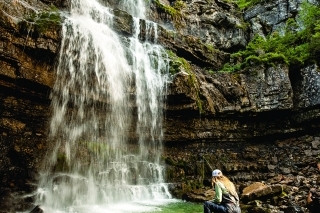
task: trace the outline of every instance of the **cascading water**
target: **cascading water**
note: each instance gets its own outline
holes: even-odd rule
[[[49,140],[52,144],[52,148],[41,174],[36,204],[40,204],[46,212],[139,212],[146,211],[140,208],[128,207],[129,203],[170,199],[171,196],[164,181],[164,167],[160,162],[160,156],[162,152],[162,124],[164,93],[168,76],[166,71],[168,67],[163,49],[158,45],[139,41],[138,36],[140,31],[139,18],[144,18],[145,0],[120,0],[117,6],[134,16],[135,33],[126,43],[121,41],[119,36],[113,31],[112,26],[113,15],[111,9],[102,5],[97,0],[70,0],[70,13],[65,19],[62,30],[62,40],[56,79],[52,94],[52,118],[50,128]],[[155,23],[147,22],[147,26],[155,35],[157,30]],[[129,143],[129,133],[136,135],[137,143]]]

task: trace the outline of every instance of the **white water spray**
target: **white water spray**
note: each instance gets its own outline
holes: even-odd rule
[[[113,20],[112,10],[103,6],[96,0],[72,0],[70,15],[66,17],[62,30],[62,41],[56,79],[52,94],[52,116],[49,139],[52,144],[52,148],[47,160],[40,179],[37,203],[43,206],[46,212],[143,212],[142,207],[128,207],[129,203],[139,202],[158,201],[172,198],[164,181],[164,167],[160,161],[162,150],[162,126],[164,94],[166,86],[168,65],[166,61],[165,53],[160,46],[146,42],[141,44],[138,37],[140,31],[139,18],[144,18],[145,0],[120,0],[118,6],[134,16],[135,33],[129,40],[128,44],[124,45],[119,36],[112,30]],[[147,31],[156,32],[156,24],[147,21]],[[129,143],[129,133],[135,134],[138,141]]]

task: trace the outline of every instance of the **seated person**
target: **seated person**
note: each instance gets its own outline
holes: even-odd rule
[[[319,193],[317,193],[315,188],[311,188],[308,194],[307,199],[307,208],[309,209],[310,213],[319,213],[320,211],[320,197]]]

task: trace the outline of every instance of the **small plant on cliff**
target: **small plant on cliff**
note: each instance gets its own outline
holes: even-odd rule
[[[170,70],[169,70],[171,74],[175,74],[179,72],[180,70],[181,65],[186,73],[187,72],[189,75],[191,72],[191,65],[183,58],[179,57],[173,52],[169,50],[170,51],[167,51],[169,59],[170,59]]]
[[[194,88],[196,92],[196,100],[199,111],[201,113],[203,112],[202,103],[202,102],[199,95],[199,91],[200,89],[199,84],[196,78],[196,76],[193,71],[192,73],[192,68],[188,61],[183,58],[177,56],[174,52],[170,51],[167,51],[170,62],[170,67],[169,71],[172,75],[177,73],[182,70],[184,71],[189,74],[189,81],[188,81],[190,88]]]
[[[183,14],[180,11],[186,7],[186,5],[183,1],[179,0],[176,1],[173,6],[170,6],[162,4],[159,0],[152,0],[159,11],[169,15],[172,19],[176,28],[179,29],[183,26],[182,22],[183,18]]]
[[[240,21],[242,22],[241,23],[236,25],[236,28],[240,29],[244,31],[247,31],[248,30],[250,26],[249,22]]]
[[[262,1],[259,0],[223,0],[228,3],[232,3],[236,4],[239,8],[241,10],[245,10],[258,4]]]
[[[25,27],[34,27],[34,28],[37,32],[41,33],[45,31],[50,27],[52,26],[56,26],[60,25],[62,21],[60,16],[59,11],[56,7],[52,5],[50,8],[39,12],[38,11],[34,11],[26,16],[23,22],[20,23],[23,25],[25,25]]]
[[[262,1],[259,0],[236,0],[235,2],[241,10],[244,10],[249,8],[255,5],[256,5]]]
[[[176,0],[173,6],[177,11],[181,11],[182,9],[186,8],[186,3],[185,2],[181,0],[177,0],[177,2]]]

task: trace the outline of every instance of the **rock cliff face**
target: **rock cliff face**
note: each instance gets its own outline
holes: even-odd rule
[[[13,199],[12,192],[23,190],[29,188],[33,177],[46,151],[47,124],[50,116],[50,89],[54,81],[54,62],[59,44],[59,33],[58,29],[52,30],[40,35],[23,27],[19,24],[27,11],[32,9],[32,6],[36,5],[40,8],[44,8],[47,6],[36,1],[31,1],[25,5],[17,1],[1,1],[0,6],[1,10],[0,15],[0,93],[1,100],[0,103],[0,145],[1,155],[0,159],[1,187],[1,209],[9,210],[7,206],[12,207],[21,205]]]
[[[221,73],[207,70],[218,70],[224,63],[229,61],[229,54],[246,46],[255,33],[265,35],[279,28],[288,17],[294,17],[298,13],[300,1],[272,1],[262,5],[258,5],[241,14],[237,6],[218,0],[183,1],[183,6],[176,10],[176,14],[168,14],[164,7],[157,6],[157,2],[168,7],[174,6],[177,1],[152,1],[148,12],[149,18],[160,24],[158,42],[178,56],[187,60],[191,66],[187,69],[180,65],[176,67],[169,88],[167,96],[166,117],[164,122],[165,132],[165,150],[164,157],[168,166],[168,181],[179,182],[179,186],[175,188],[175,195],[180,197],[187,191],[205,186],[205,180],[210,177],[210,169],[219,167],[228,175],[233,175],[233,179],[239,185],[252,181],[262,181],[282,175],[295,178],[302,169],[305,176],[320,173],[316,168],[317,159],[319,155],[320,99],[320,73],[316,64],[300,69],[291,70],[285,65],[281,64],[271,67],[253,65],[248,69],[235,73]],[[45,0],[41,1],[29,0],[23,3],[19,1],[4,1],[0,2],[0,123],[0,188],[2,201],[0,207],[5,212],[28,208],[13,198],[18,191],[28,191],[32,189],[32,183],[48,146],[46,139],[50,117],[50,93],[55,77],[55,60],[58,54],[60,37],[58,25],[50,24],[40,31],[35,26],[29,25],[26,18],[31,11],[49,9],[48,4],[54,4],[61,9],[68,8],[67,1]],[[115,28],[124,38],[132,33],[132,16],[116,8],[116,1],[107,1],[109,5],[114,7]],[[141,28],[140,39],[145,40],[145,29]],[[250,26],[245,28],[245,22],[249,22]],[[142,27],[146,20],[141,20]]]

